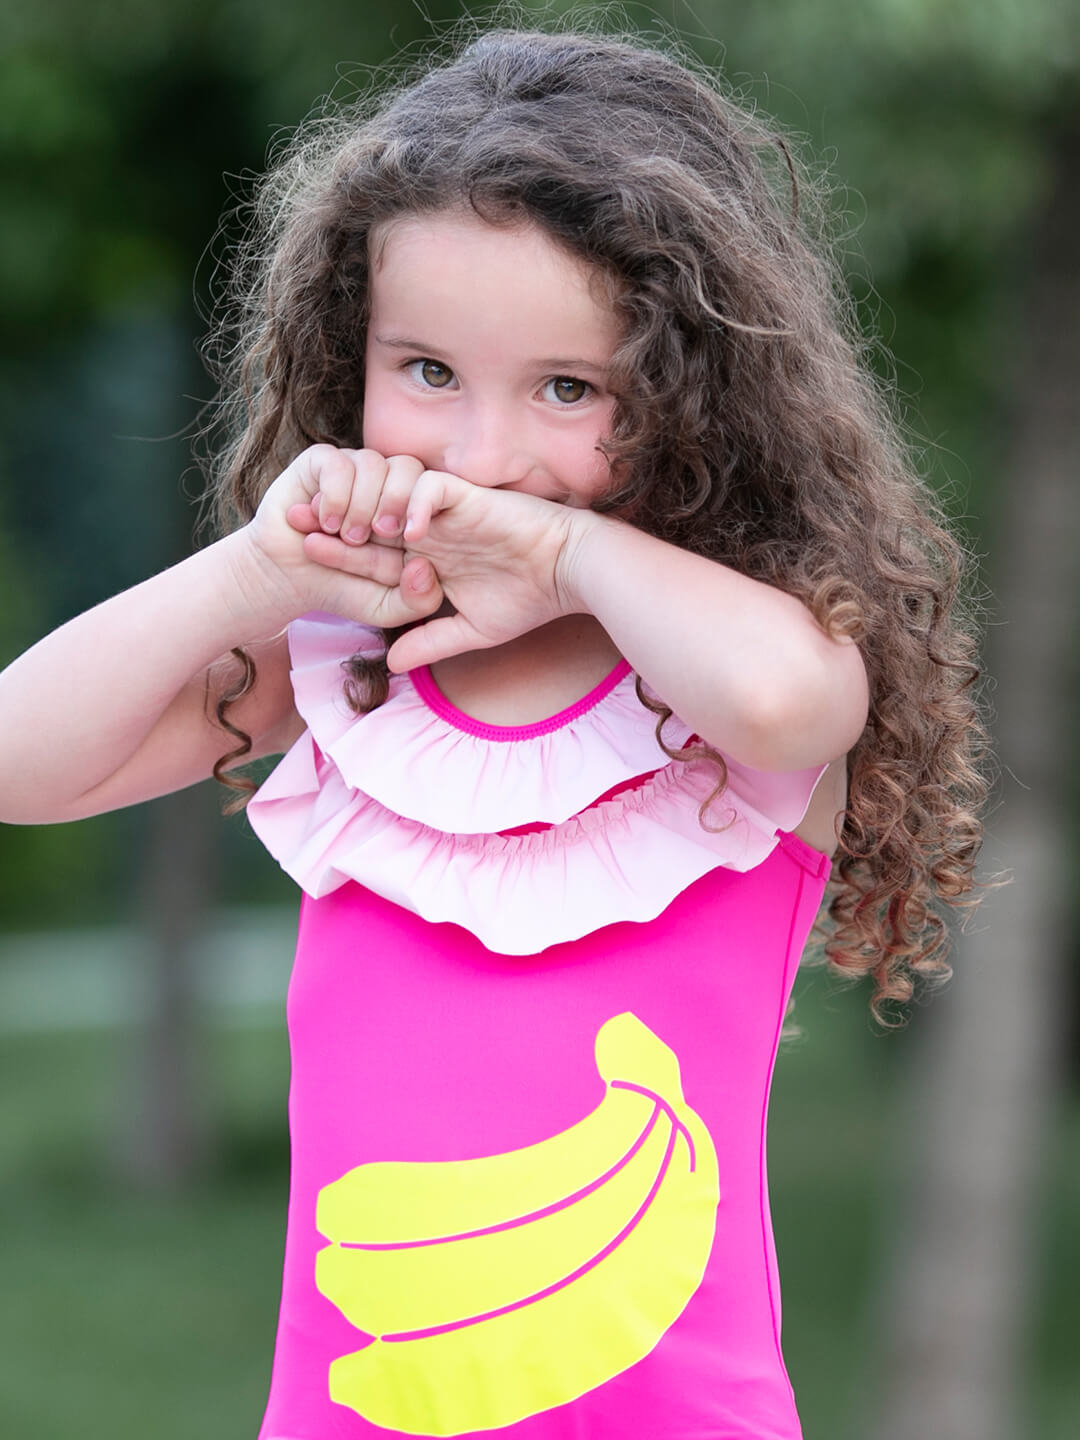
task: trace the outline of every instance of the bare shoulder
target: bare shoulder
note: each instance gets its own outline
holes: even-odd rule
[[[837,836],[836,823],[838,815],[845,809],[847,801],[847,756],[841,756],[830,764],[818,784],[805,815],[794,833],[815,849],[831,857],[837,849]]]

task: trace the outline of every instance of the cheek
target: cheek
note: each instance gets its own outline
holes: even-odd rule
[[[433,470],[442,467],[445,422],[440,416],[441,407],[415,404],[403,390],[398,377],[383,378],[376,372],[365,384],[362,434],[364,447],[374,450],[383,456],[411,455]]]
[[[401,408],[392,390],[378,373],[369,372],[365,381],[362,431],[364,447],[375,450],[384,455],[398,453],[403,453],[400,446],[394,443],[395,437],[404,430]]]
[[[612,486],[610,467],[606,457],[596,449],[597,443],[606,436],[606,430],[589,428],[588,433],[580,432],[545,451],[542,457],[543,468],[552,474],[572,497],[570,504],[579,508],[588,507]]]
[[[614,403],[607,412],[590,430],[588,435],[581,436],[576,458],[578,471],[585,479],[591,498],[596,498],[612,485],[610,465],[606,456],[597,449],[599,443],[610,436],[614,413]]]

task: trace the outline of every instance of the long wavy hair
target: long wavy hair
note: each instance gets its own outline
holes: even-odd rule
[[[230,439],[213,457],[212,489],[222,530],[249,521],[272,479],[313,442],[361,447],[370,235],[392,217],[469,209],[494,225],[531,224],[608,277],[622,331],[611,382],[618,403],[607,453],[614,488],[595,508],[799,597],[828,634],[854,638],[864,655],[872,695],[868,723],[849,757],[849,786],[825,927],[825,953],[847,975],[873,975],[872,1009],[887,1024],[922,979],[946,979],[948,932],[941,903],[970,906],[986,791],[973,624],[963,616],[964,551],[948,531],[894,421],[888,390],[873,375],[842,278],[823,239],[825,212],[785,138],[684,57],[597,33],[486,32],[374,98],[323,106],[280,151],[254,195],[246,236],[233,257],[231,300],[209,349]],[[255,680],[249,656],[235,684],[216,697],[219,719],[237,740],[214,773],[241,793],[253,789],[250,779],[225,774],[251,743],[228,719],[228,708]],[[347,666],[346,690],[357,713],[386,699],[387,667],[358,659]],[[638,680],[638,698],[657,715],[657,737],[673,761],[709,757],[723,786],[727,767],[712,746],[674,751],[662,738],[671,710],[646,694]]]

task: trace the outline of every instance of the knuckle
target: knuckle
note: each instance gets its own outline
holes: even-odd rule
[[[335,447],[326,442],[317,442],[308,448],[303,454],[302,458],[306,459],[308,463],[317,468],[329,467],[342,460],[342,452]]]
[[[425,468],[423,464],[417,457],[406,454],[390,457],[388,464],[395,475],[410,483],[415,483],[424,472]]]
[[[385,471],[387,462],[377,451],[365,449],[342,451],[349,468],[350,474],[365,481],[381,479]]]

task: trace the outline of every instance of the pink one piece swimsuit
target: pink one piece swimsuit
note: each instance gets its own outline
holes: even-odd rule
[[[304,889],[290,999],[292,1173],[281,1307],[270,1394],[259,1440],[358,1440],[362,1437],[480,1435],[510,1440],[797,1440],[802,1433],[780,1346],[780,1296],[767,1193],[765,1134],[770,1080],[793,978],[828,877],[829,860],[792,834],[822,772],[758,773],[729,761],[728,785],[700,823],[698,810],[715,785],[715,766],[667,758],[625,662],[578,704],[542,723],[511,729],[480,724],[448,704],[426,670],[392,678],[387,702],[360,718],[343,701],[341,661],[354,652],[378,653],[377,634],[332,616],[311,615],[289,627],[296,703],[309,728],[253,798],[248,813],[261,839]],[[676,717],[663,730],[673,749],[693,738]]]

